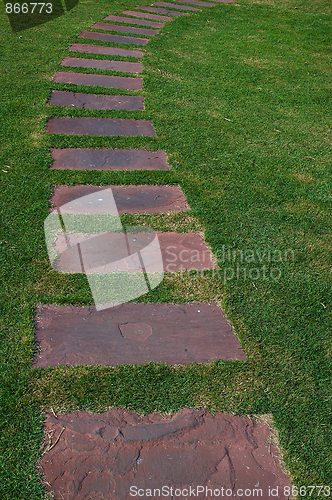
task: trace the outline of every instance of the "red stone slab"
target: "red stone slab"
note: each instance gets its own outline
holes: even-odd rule
[[[208,2],[197,0],[176,0],[177,2],[186,4],[190,4],[199,6],[204,7],[212,7],[216,5],[215,3]]]
[[[51,169],[96,170],[167,170],[171,168],[167,161],[166,153],[162,150],[152,151],[129,149],[79,149],[70,148],[66,149],[53,149],[52,154],[54,161]]]
[[[139,6],[135,8],[139,9],[144,10],[152,13],[168,15],[172,16],[176,16],[185,15],[185,13],[182,13],[171,10],[161,8],[157,8],[144,6]]]
[[[81,44],[75,43],[70,46],[68,50],[71,51],[83,53],[89,53],[107,55],[117,55],[125,57],[130,57],[143,58],[143,52],[135,50],[128,50],[119,48],[102,46],[97,45]]]
[[[191,7],[183,5],[179,5],[161,1],[157,1],[159,2],[155,2],[151,5],[156,5],[158,6],[170,8],[179,10],[192,11],[197,11],[198,9],[194,7]]]
[[[152,185],[136,186],[103,186],[77,185],[72,187],[63,186],[59,186],[54,189],[54,193],[50,200],[52,205],[59,208],[63,205],[78,198],[97,192],[102,196],[103,191],[111,188],[117,208],[119,214],[128,213],[143,213],[147,214],[164,212],[169,211],[184,211],[189,209],[186,199],[179,186],[156,186]],[[93,213],[93,207],[90,212]],[[71,213],[67,211],[63,213]]]
[[[55,236],[53,246],[57,254],[53,267],[57,272],[68,273],[81,273],[105,266],[113,262],[126,258],[128,254],[123,252],[123,233],[110,233],[94,234],[87,236],[80,233]],[[211,252],[200,235],[195,233],[179,233],[165,232],[157,233],[158,237],[164,272],[182,272],[192,270],[200,271],[218,268]],[[139,251],[150,243],[145,232],[140,235],[136,233],[130,240],[131,254]],[[145,258],[149,265],[149,272],[159,272],[160,268],[159,263],[156,258],[155,248],[149,248],[145,253]],[[78,242],[82,251],[84,251],[84,270],[78,257]],[[137,268],[133,265],[127,269],[128,273],[137,272]]]
[[[110,136],[157,136],[151,122],[144,120],[120,119],[104,118],[82,117],[75,118],[67,117],[62,117],[60,118],[53,118],[49,119],[46,125],[46,131],[50,133],[56,133],[70,135],[87,135]]]
[[[136,62],[101,60],[88,59],[80,58],[66,57],[61,63],[62,66],[78,67],[99,69],[102,70],[108,70],[126,72],[140,73],[143,69],[143,64]]]
[[[140,45],[146,45],[149,41],[149,39],[125,36],[106,34],[96,32],[88,31],[83,31],[77,38],[85,38],[107,42]]]
[[[59,82],[70,83],[80,85],[93,86],[97,86],[107,88],[116,88],[128,90],[138,90],[142,89],[143,82],[142,78],[126,77],[105,75],[95,74],[89,74],[68,72],[64,72],[58,71],[52,80],[55,82]]]
[[[38,310],[35,334],[37,343],[41,350],[34,360],[33,367],[45,368],[59,365],[102,365],[113,366],[119,364],[142,364],[150,361],[177,364],[212,361],[216,359],[245,361],[247,359],[239,341],[217,304],[196,303],[192,304],[143,304],[127,303],[116,307],[97,312],[94,307],[81,307],[44,305]]]
[[[163,16],[138,12],[133,11],[129,10],[125,10],[124,12],[123,10],[123,14],[131,16],[145,19],[149,19],[159,21],[170,21],[174,20],[170,17]]]
[[[141,416],[131,411],[113,408],[104,413],[94,414],[83,411],[62,415],[48,414],[45,422],[46,444],[51,439],[50,451],[43,456],[41,464],[49,490],[55,491],[55,500],[130,500],[137,498],[156,500],[165,499],[185,499],[212,500],[230,498],[234,499],[265,500],[272,499],[285,500],[284,488],[292,484],[281,468],[279,451],[271,442],[271,430],[265,421],[223,413],[211,414],[204,410],[184,409],[169,417],[156,414]]]
[[[91,26],[91,28],[96,29],[107,30],[119,32],[136,34],[143,35],[152,36],[159,32],[159,30],[145,29],[133,27],[123,26],[116,25],[107,23],[98,22]]]
[[[146,21],[124,17],[112,15],[108,15],[104,20],[117,22],[122,23],[132,24],[144,26],[148,26],[152,28],[162,28],[164,25],[164,23],[156,22]]]
[[[76,108],[109,110],[114,109],[136,110],[140,110],[144,109],[144,97],[138,96],[128,96],[122,95],[118,96],[110,95],[102,95],[84,94],[60,91],[52,91],[51,96],[48,102],[51,105],[72,107]]]

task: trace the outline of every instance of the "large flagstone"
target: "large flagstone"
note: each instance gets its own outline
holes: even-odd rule
[[[192,304],[144,304],[126,303],[119,306],[98,311],[93,307],[83,307],[44,305],[37,310],[35,336],[40,352],[34,359],[33,367],[45,368],[59,365],[97,365],[140,364],[152,361],[173,364],[181,364],[194,362],[201,363],[217,360],[247,360],[246,356],[238,339],[217,304],[196,303]]]
[[[54,161],[51,168],[56,169],[93,170],[167,170],[171,168],[167,161],[167,157],[164,150],[153,151],[130,149],[91,149],[65,148],[51,150]]]
[[[289,497],[285,488],[291,485],[279,462],[280,455],[274,444],[271,444],[271,430],[265,421],[223,413],[211,414],[204,410],[183,409],[170,418],[157,414],[141,416],[131,411],[113,408],[104,413],[94,414],[83,411],[65,415],[48,414],[45,424],[46,436],[51,437],[51,443],[41,462],[49,490],[55,491],[55,500],[126,500],[137,498],[157,500],[183,498],[211,500],[230,498],[237,500],[249,499],[282,500]]]

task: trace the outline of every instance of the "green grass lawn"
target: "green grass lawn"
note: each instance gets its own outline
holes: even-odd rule
[[[60,64],[70,44],[78,41],[75,36],[108,14],[118,14],[137,5],[137,1],[80,0],[79,5],[66,15],[39,27],[13,34],[1,3],[1,210],[1,313],[0,500],[35,500],[45,498],[37,467],[42,445],[44,409],[62,413],[79,409],[102,411],[115,405],[143,413],[155,412],[172,413],[186,406],[242,415],[272,414],[287,467],[294,485],[332,485],[331,396],[332,347],[331,338],[332,253],[331,214],[332,177],[330,140],[331,116],[331,3],[327,0],[240,0],[177,18],[162,29],[145,48],[144,69],[145,111],[99,111],[45,106],[51,89],[67,89],[102,94],[104,89],[52,83],[52,79]],[[55,274],[47,258],[43,227],[49,206],[48,201],[55,184],[180,184],[191,207],[190,213],[167,216],[122,216],[124,224],[145,223],[157,229],[186,231],[204,229],[207,242],[219,258],[220,274],[167,275],[159,287],[138,300],[152,302],[218,301],[233,324],[249,359],[248,363],[220,362],[172,367],[153,363],[142,366],[78,367],[32,370],[34,311],[37,303],[92,304],[86,276]],[[173,170],[158,172],[83,172],[50,170],[52,147],[130,147],[166,150]],[[47,135],[44,127],[48,116],[99,116],[152,119],[158,138],[118,138]],[[106,93],[128,93],[108,89]],[[267,270],[263,279],[263,263]]]

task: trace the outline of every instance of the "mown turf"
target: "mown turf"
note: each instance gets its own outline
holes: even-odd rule
[[[138,4],[132,0],[117,2],[81,0],[74,10],[53,22],[13,35],[1,5],[2,32],[1,117],[1,263],[2,285],[0,498],[5,499],[40,500],[44,494],[36,468],[42,440],[43,410],[52,408],[55,412],[83,409],[101,411],[109,406],[120,406],[140,412],[171,412],[187,406],[247,415],[272,413],[294,485],[332,484],[331,421],[331,267],[331,155],[330,150],[331,8],[328,0],[296,0],[263,1],[243,0],[180,17],[167,25],[144,48],[144,91],[146,110],[142,112],[75,110],[61,109],[45,105],[52,88],[102,93],[104,89],[52,83],[52,78],[77,35],[108,14],[117,14]],[[249,358],[248,363],[220,362],[173,367],[153,364],[142,366],[57,368],[31,371],[34,308],[37,303],[90,304],[92,299],[85,276],[56,274],[48,263],[43,227],[53,186],[61,184],[180,184],[192,209],[189,217],[180,214],[174,218],[123,216],[124,224],[141,223],[171,231],[178,222],[180,231],[205,228],[205,237],[219,259],[220,275],[212,272],[168,275],[160,286],[139,301],[180,302],[218,299],[232,322]],[[50,147],[130,147],[166,150],[173,172],[83,172],[50,170]],[[152,118],[158,138],[88,138],[45,134],[46,117],[62,115]],[[108,88],[106,94],[123,93]]]

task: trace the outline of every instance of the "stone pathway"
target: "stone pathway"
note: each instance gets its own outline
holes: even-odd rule
[[[194,497],[211,500],[219,496],[231,496],[235,498],[271,498],[284,498],[282,487],[290,483],[280,468],[277,451],[268,444],[270,433],[268,426],[243,417],[220,414],[213,416],[202,410],[185,409],[170,418],[154,415],[142,417],[124,410],[114,409],[100,415],[80,411],[70,415],[48,415],[45,425],[49,443],[41,463],[49,489],[54,491],[55,500],[90,500],[94,499],[121,500],[132,498],[131,491],[145,491],[135,496],[159,499],[158,489],[163,487],[184,490],[196,487]],[[162,304],[124,303],[119,306],[106,308],[47,305],[38,305],[35,334],[39,353],[33,361],[33,367],[45,368],[58,366],[140,364],[152,361],[171,364],[202,363],[217,359],[247,361],[246,356],[236,335],[217,304],[198,303],[188,304]],[[73,214],[87,215],[112,213],[103,197],[103,191],[111,188],[119,214],[146,214],[189,210],[188,203],[179,186],[100,186],[78,185],[73,187],[57,186],[50,201],[66,223]],[[77,232],[55,237],[53,248],[59,254],[54,268],[61,272],[88,272],[102,262],[106,266],[111,256],[120,262],[126,245],[132,253],[140,251],[145,234],[130,234],[125,241],[122,233],[103,233],[85,234]],[[52,150],[52,169],[85,170],[170,170],[165,152],[130,149],[90,149],[68,148]],[[122,12],[125,17],[112,15],[92,25],[91,29],[154,37],[165,24],[178,16],[235,0],[212,0],[216,3],[197,0],[178,0],[179,4],[161,1]],[[63,67],[127,72],[133,75],[128,77],[58,71],[53,82],[127,90],[142,90],[143,80],[138,75],[143,70],[142,63],[67,57],[59,64]],[[83,136],[157,136],[152,123],[146,120],[86,117],[55,117],[48,120],[46,128],[47,133]],[[214,257],[199,233],[158,232],[158,237],[165,272],[213,269],[217,267]],[[143,96],[99,94],[52,90],[48,105],[76,108],[111,110],[123,109],[134,110],[145,109]],[[83,43],[72,43],[69,52],[141,58],[143,51]],[[150,38],[84,31],[77,38],[144,46]],[[85,209],[79,199],[99,192],[98,205]]]

